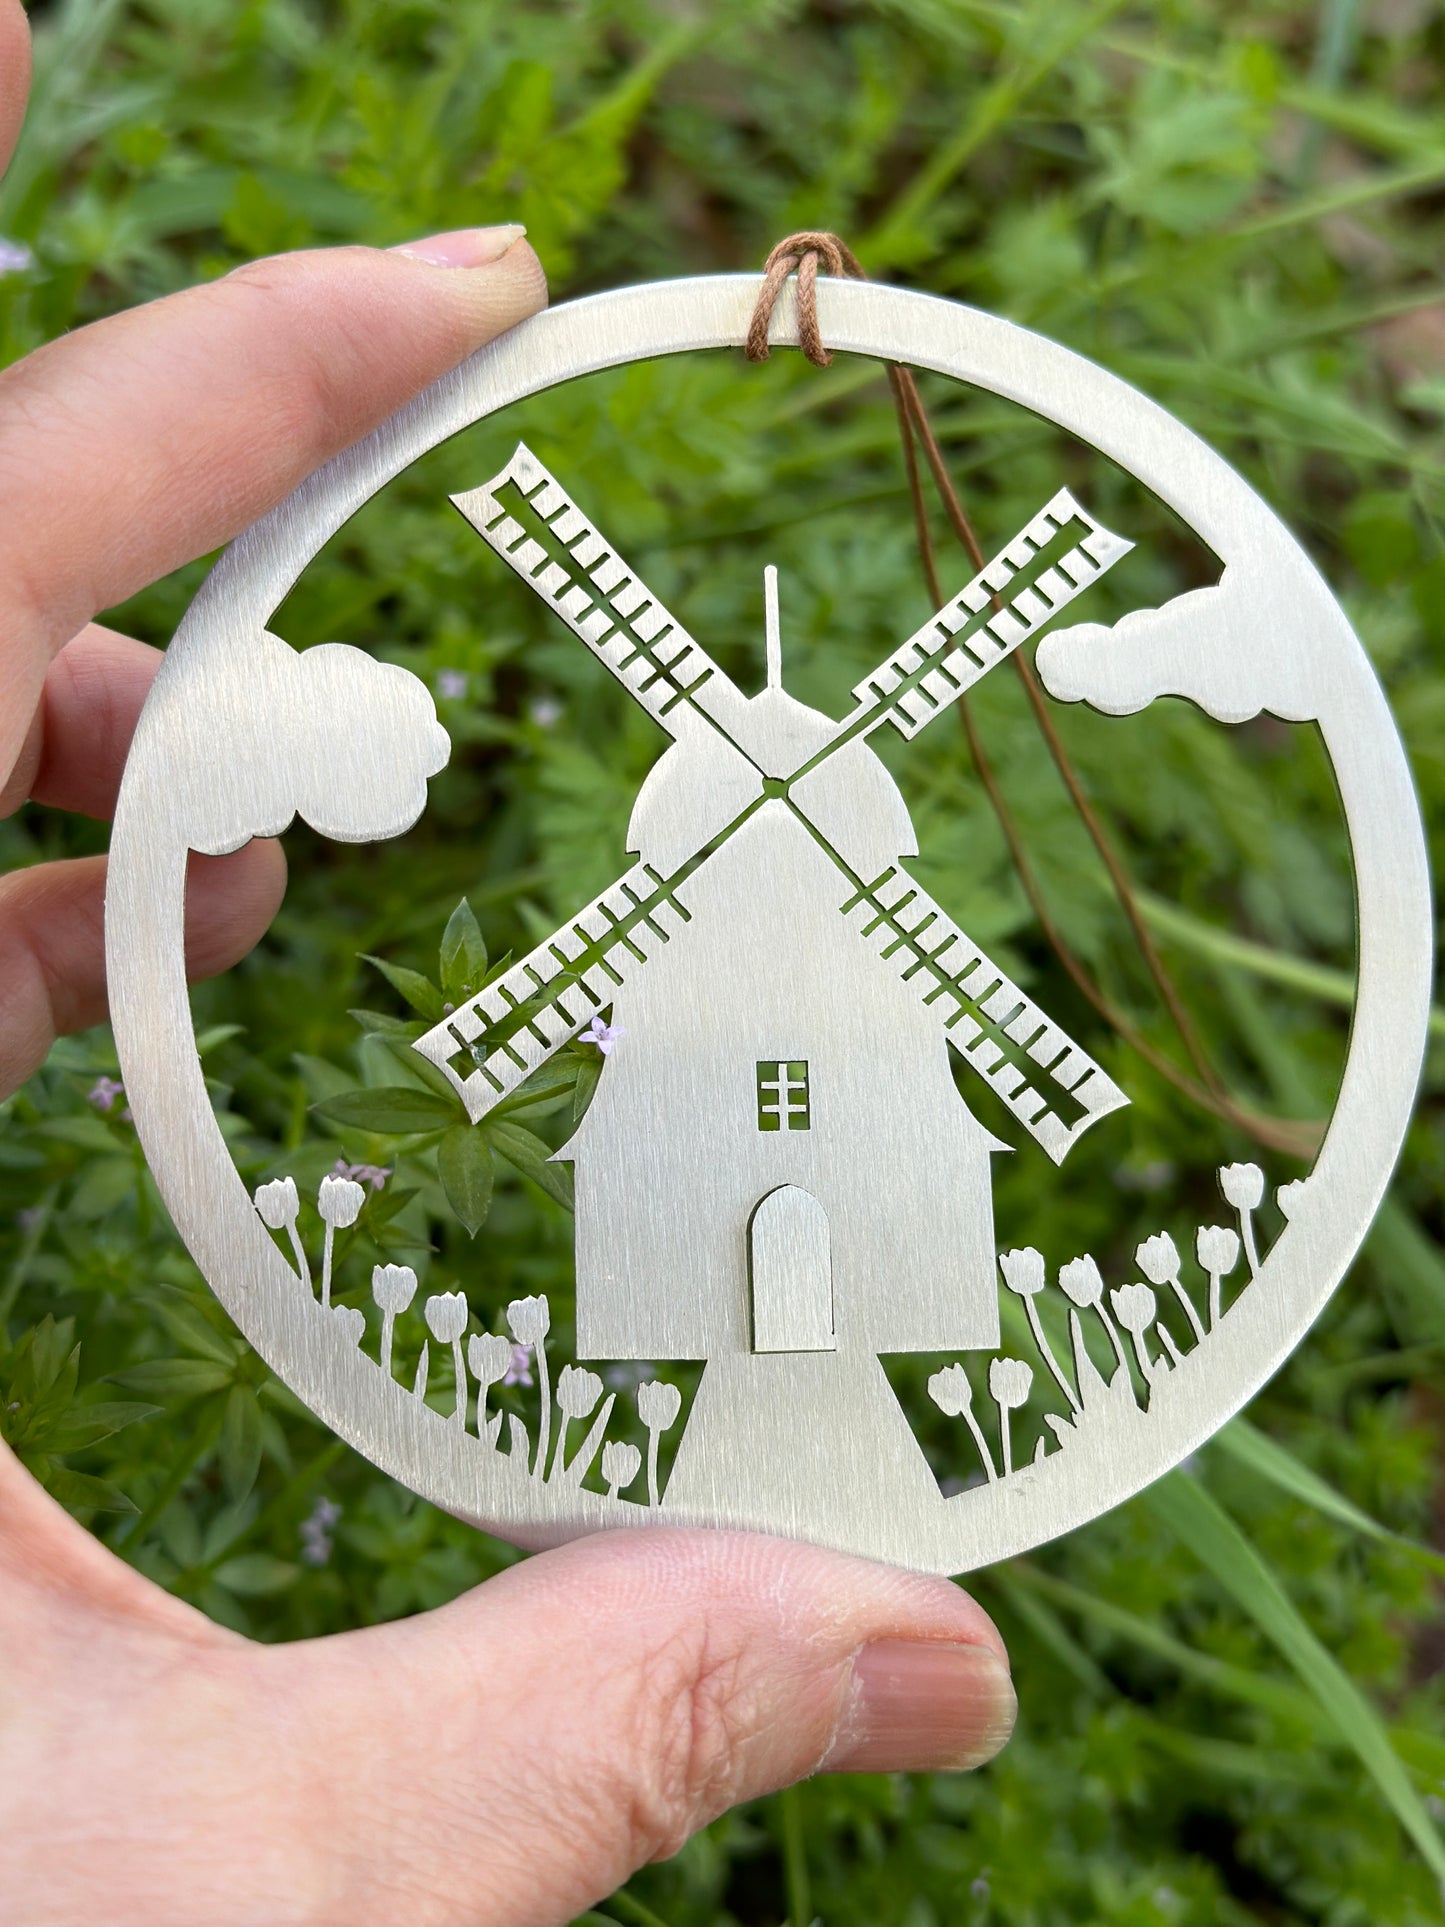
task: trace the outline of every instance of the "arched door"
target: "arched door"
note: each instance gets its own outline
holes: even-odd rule
[[[767,1194],[755,1208],[749,1226],[749,1265],[752,1305],[752,1342],[755,1353],[830,1351],[836,1349],[828,1218],[820,1202],[803,1188],[787,1184]]]

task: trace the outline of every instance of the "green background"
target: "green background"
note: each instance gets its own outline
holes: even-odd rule
[[[1066,342],[1143,387],[1224,451],[1289,520],[1343,598],[1389,690],[1437,836],[1445,730],[1445,313],[1441,8],[1430,0],[777,3],[536,5],[64,0],[34,8],[38,65],[27,133],[0,197],[0,232],[34,249],[34,268],[0,280],[0,358],[261,253],[523,219],[558,297],[678,273],[753,267],[792,228],[836,228],[875,274],[988,306]],[[1008,1752],[974,1777],[825,1779],[731,1815],[602,1906],[598,1918],[676,1923],[1412,1923],[1439,1919],[1445,1809],[1439,1367],[1445,1332],[1439,1015],[1424,1098],[1394,1194],[1317,1331],[1249,1413],[1158,1489],[1056,1545],[975,1578],[1013,1651],[1022,1715]],[[394,1167],[341,1251],[339,1295],[359,1305],[382,1257],[466,1286],[484,1324],[513,1296],[545,1290],[568,1353],[571,1227],[562,1186],[538,1189],[526,1145],[468,1170],[476,1242],[447,1207],[433,1134],[399,1138],[313,1107],[407,1077],[385,1035],[412,1019],[453,909],[466,895],[494,958],[527,945],[620,872],[629,804],[661,738],[444,506],[500,466],[520,431],[690,627],[748,687],[761,681],[761,564],[781,568],[785,673],[795,694],[838,713],[853,682],[927,615],[889,391],[876,366],[778,355],[760,369],[731,354],[636,368],[577,384],[450,444],[389,489],[323,552],[278,619],[288,640],[362,643],[427,679],[457,748],[425,821],[397,845],[345,850],[295,831],[289,901],[258,954],[194,1001],[217,1108],[248,1183],[294,1171],[306,1191],[339,1156]],[[178,1593],[259,1638],[291,1638],[432,1606],[514,1556],[402,1492],[327,1436],[234,1336],[168,1225],[123,1111],[87,1101],[114,1048],[103,1031],[66,1043],[0,1114],[0,1432],[109,1545]],[[1131,720],[1052,710],[1225,1086],[1244,1109],[1310,1127],[1327,1117],[1347,1043],[1353,924],[1347,841],[1314,733],[1264,720],[1229,730],[1169,701]],[[1308,1167],[1191,1100],[1089,1009],[1041,932],[960,731],[946,719],[894,757],[923,847],[919,878],[1130,1090],[1132,1108],[1091,1132],[1058,1175],[1028,1148],[997,1164],[998,1238],[1063,1261],[1087,1249],[1119,1284],[1139,1238],[1223,1219],[1214,1167],[1253,1158],[1277,1187]],[[933,382],[925,388],[957,482],[990,551],[1065,481],[1139,544],[1085,611],[1104,620],[1212,579],[1212,560],[1126,477],[1016,409]],[[1016,679],[990,677],[974,711],[1039,887],[1066,942],[1156,1055],[1188,1064]],[[104,830],[28,810],[0,831],[5,866],[103,847]],[[198,563],[110,618],[163,643],[204,571]],[[969,1470],[953,1424],[918,1399],[928,1360],[891,1366],[940,1469]],[[304,1560],[301,1528],[320,1497],[343,1508],[324,1564]],[[555,1101],[526,1120],[554,1144],[567,1118]],[[946,585],[968,573],[934,518]],[[968,1085],[981,1118],[1014,1143],[1022,1136]]]

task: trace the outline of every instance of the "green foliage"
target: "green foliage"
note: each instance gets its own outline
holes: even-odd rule
[[[1175,0],[755,0],[696,10],[628,0],[502,7],[496,0],[58,0],[36,6],[38,73],[29,129],[0,197],[0,230],[34,249],[35,268],[0,281],[0,360],[91,319],[282,247],[403,239],[485,221],[525,219],[559,297],[667,274],[752,266],[791,227],[836,227],[876,273],[1002,310],[1133,379],[1220,447],[1297,529],[1350,610],[1390,692],[1438,836],[1445,749],[1445,312],[1438,278],[1445,29],[1426,5]],[[193,999],[215,1111],[248,1186],[291,1171],[306,1196],[337,1160],[375,1172],[359,1222],[336,1238],[336,1300],[362,1305],[372,1264],[399,1261],[486,1309],[543,1290],[571,1343],[570,1167],[547,1162],[596,1088],[599,1052],[575,1045],[475,1131],[410,1040],[623,870],[627,813],[661,738],[444,506],[527,440],[745,687],[761,681],[761,564],[779,564],[788,687],[827,710],[925,614],[888,391],[874,365],[728,356],[658,362],[576,382],[438,450],[350,522],[277,614],[289,641],[365,644],[428,680],[456,747],[425,821],[398,843],[352,850],[294,832],[289,901],[259,954]],[[1445,1734],[1438,1636],[1439,1366],[1445,1341],[1439,1019],[1423,1103],[1395,1194],[1313,1337],[1240,1425],[1156,1494],[975,1582],[1015,1653],[1020,1733],[997,1765],[972,1778],[823,1780],[726,1818],[596,1917],[695,1923],[1050,1923],[1411,1927],[1437,1919]],[[123,1105],[96,1084],[117,1069],[107,1032],[66,1043],[0,1113],[0,1431],[46,1484],[124,1558],[233,1627],[285,1639],[436,1605],[516,1556],[412,1499],[332,1440],[233,1334],[170,1230]],[[1263,720],[1230,731],[1167,701],[1129,720],[1054,710],[1069,753],[1127,855],[1149,921],[1233,1095],[1276,1118],[1327,1117],[1345,1054],[1353,954],[1349,857],[1328,767],[1311,732]],[[1257,1155],[1277,1184],[1301,1170],[1190,1103],[1100,1027],[1039,935],[962,740],[942,721],[895,760],[922,844],[918,877],[1131,1091],[1132,1108],[1092,1133],[1057,1176],[1027,1149],[997,1163],[998,1238],[1063,1261],[1088,1248],[1119,1277],[1139,1236],[1211,1221],[1215,1165]],[[1007,403],[926,380],[924,393],[984,543],[1007,537],[1065,480],[1137,544],[1086,613],[1101,620],[1211,579],[1218,565],[1125,475]],[[1080,958],[1158,1050],[1180,1055],[1134,944],[1016,684],[990,677],[976,713],[1054,916]],[[103,830],[28,809],[0,831],[4,867],[103,848]],[[163,644],[201,575],[195,566],[110,617]],[[922,1392],[930,1360],[890,1361],[940,1467],[953,1438]],[[300,1529],[320,1496],[343,1507],[332,1544]],[[935,527],[949,582],[964,565]]]

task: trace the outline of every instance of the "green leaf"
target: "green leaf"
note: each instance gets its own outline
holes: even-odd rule
[[[516,1168],[568,1211],[573,1210],[573,1185],[570,1165],[550,1164],[551,1148],[541,1139],[523,1127],[507,1120],[493,1117],[480,1126],[495,1149],[507,1158]]]
[[[149,1361],[110,1375],[110,1381],[139,1391],[148,1392],[172,1402],[215,1393],[230,1383],[234,1367],[195,1359],[174,1358]]]
[[[228,1591],[242,1597],[269,1597],[292,1585],[299,1575],[299,1567],[266,1552],[253,1552],[230,1559],[217,1568],[214,1575],[216,1582]]]
[[[490,1114],[494,1117],[506,1116],[554,1102],[573,1090],[579,1073],[580,1059],[569,1053],[540,1066],[528,1076],[513,1094],[494,1107]]]
[[[254,1388],[244,1385],[233,1385],[227,1397],[218,1455],[223,1484],[229,1499],[234,1503],[244,1498],[253,1488],[259,1471],[262,1448],[262,1434],[260,1406]]]
[[[1277,1578],[1237,1526],[1196,1478],[1176,1469],[1143,1495],[1152,1512],[1179,1538],[1271,1640],[1319,1702],[1346,1743],[1355,1752],[1438,1880],[1445,1880],[1445,1848],[1377,1713],[1302,1619]]]
[[[378,1012],[363,1008],[353,1008],[348,1013],[366,1034],[412,1040],[423,1034],[426,1026],[414,1019],[404,1019],[391,1014]]]
[[[336,1123],[385,1135],[412,1135],[444,1129],[456,1124],[465,1113],[459,1101],[417,1088],[396,1086],[361,1088],[338,1095],[312,1107],[318,1115]]]
[[[573,1124],[581,1120],[591,1102],[599,1083],[604,1061],[599,1053],[583,1061],[577,1075],[573,1101]]]
[[[113,1435],[128,1426],[158,1415],[164,1409],[151,1404],[125,1401],[111,1401],[71,1408],[46,1435],[46,1448],[61,1454],[81,1449]]]
[[[372,963],[406,1002],[422,1016],[433,1023],[444,1014],[444,1000],[440,991],[422,974],[405,967],[391,964],[369,953],[362,953],[363,960]]]
[[[438,1147],[438,1174],[449,1204],[470,1236],[474,1237],[486,1219],[491,1205],[494,1182],[494,1162],[492,1150],[481,1130],[469,1124],[449,1129]]]
[[[246,1026],[236,1023],[221,1023],[210,1027],[198,1033],[196,1040],[197,1055],[203,1058],[226,1042],[238,1036],[244,1035]]]
[[[443,935],[440,950],[440,966],[442,985],[446,1000],[459,1004],[482,986],[488,966],[487,947],[467,898],[463,898],[450,916]]]
[[[1211,1440],[1211,1449],[1218,1449],[1274,1485],[1350,1529],[1380,1541],[1393,1544],[1417,1556],[1438,1571],[1445,1572],[1445,1555],[1391,1531],[1357,1506],[1302,1463],[1276,1441],[1263,1434],[1243,1418],[1236,1418]]]
[[[46,1469],[41,1481],[54,1498],[67,1507],[130,1513],[138,1511],[136,1505],[113,1482],[57,1465]]]

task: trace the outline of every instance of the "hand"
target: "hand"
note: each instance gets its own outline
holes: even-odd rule
[[[565,1922],[726,1808],[814,1771],[965,1767],[991,1757],[1008,1735],[1015,1705],[1000,1640],[982,1611],[952,1585],[770,1539],[661,1530],[608,1535],[527,1561],[445,1609],[406,1622],[285,1647],[259,1647],[219,1628],[112,1557],[42,1492],[0,1445],[0,1824],[5,1918],[30,1926],[104,1919],[110,1927],[309,1923],[434,1927]],[[282,257],[79,331],[0,374],[0,794],[107,817],[158,652],[90,623],[92,614],[229,538],[421,387],[546,300],[541,267],[514,229],[448,235],[396,253],[354,248]],[[40,1064],[55,1034],[103,1019],[102,859],[38,866],[0,881],[0,1093]],[[280,849],[260,841],[228,858],[194,863],[187,948],[193,975],[225,969],[264,932],[285,887]],[[0,164],[8,157],[24,106],[28,40],[17,0],[0,0]]]

